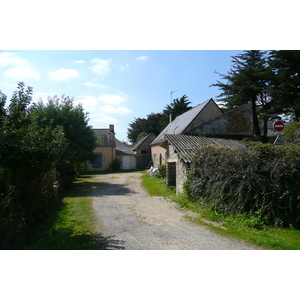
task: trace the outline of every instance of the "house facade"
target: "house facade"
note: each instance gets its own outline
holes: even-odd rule
[[[86,171],[102,171],[109,170],[110,166],[114,159],[121,159],[121,169],[136,169],[136,156],[131,147],[117,140],[115,136],[114,125],[109,125],[109,128],[101,129],[93,129],[99,141],[98,147],[93,151],[97,157],[94,162],[86,162]]]

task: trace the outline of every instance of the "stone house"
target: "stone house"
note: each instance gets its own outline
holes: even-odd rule
[[[150,133],[139,141],[132,149],[136,154],[137,168],[139,169],[143,169],[147,168],[147,167],[152,160],[151,153],[151,148],[150,144],[153,142],[156,137],[153,133]]]
[[[165,137],[164,147],[166,148],[167,156],[167,168],[166,185],[169,187],[176,187],[176,193],[178,194],[183,193],[183,187],[184,183],[187,179],[187,173],[193,161],[195,154],[199,149],[208,145],[212,145],[218,147],[222,147],[232,149],[243,149],[246,147],[245,144],[238,140],[218,138],[184,135],[179,134],[177,135],[171,135],[167,134]]]
[[[235,139],[250,138],[253,136],[253,123],[251,103],[248,103],[230,111],[222,114],[208,121],[199,124],[193,128],[187,131],[187,134],[192,135],[203,135],[207,137],[212,137],[233,138]]]
[[[94,151],[97,157],[93,163],[89,162],[86,162],[86,171],[102,171],[109,170],[112,162],[116,158],[121,160],[121,168],[126,169],[136,169],[136,157],[135,153],[131,151],[132,149],[127,145],[117,140],[115,136],[114,125],[109,125],[109,128],[101,129],[93,129],[96,135],[99,140],[99,145]]]
[[[208,144],[233,149],[238,149],[245,146],[240,140],[246,137],[253,137],[251,105],[247,104],[242,106],[229,112],[223,113],[214,101],[210,99],[173,120],[151,144],[152,148],[153,166],[158,167],[162,164],[166,164],[166,180],[167,186],[172,186],[176,187],[176,193],[183,193],[183,184],[186,179],[187,172],[193,160],[194,154],[198,149]],[[159,159],[164,156],[164,160]]]
[[[200,124],[201,124],[217,117],[223,114],[223,113],[216,103],[211,98],[186,112],[180,115],[174,119],[170,119],[170,123],[168,125],[156,138],[151,144],[151,152],[153,164],[154,167],[158,167],[163,164],[167,164],[167,155],[165,146],[165,138],[164,138],[166,134],[185,134]]]

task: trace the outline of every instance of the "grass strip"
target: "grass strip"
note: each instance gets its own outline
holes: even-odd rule
[[[35,239],[39,241],[31,248],[38,250],[88,250],[105,249],[105,242],[103,237],[96,231],[96,219],[92,204],[92,199],[90,196],[90,191],[94,181],[95,176],[89,175],[80,176],[74,184],[73,187],[64,192],[61,203],[55,207],[51,215],[41,227],[38,238]]]

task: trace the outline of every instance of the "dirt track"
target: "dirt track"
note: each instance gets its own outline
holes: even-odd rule
[[[180,209],[176,203],[161,197],[151,197],[147,193],[141,186],[140,173],[120,173],[116,174],[100,175],[96,177],[95,186],[92,193],[93,201],[93,205],[99,221],[99,230],[106,237],[108,249],[131,250],[211,250],[215,249],[220,250],[248,250],[255,249],[243,244],[215,234],[203,226],[194,223],[184,218],[187,212]]]

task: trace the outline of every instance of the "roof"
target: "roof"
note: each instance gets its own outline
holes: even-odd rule
[[[168,125],[157,137],[151,144],[151,145],[158,144],[164,141],[164,138],[163,138],[165,134],[182,134],[184,131],[193,121],[204,108],[210,101],[214,101],[211,99],[208,100],[198,105],[186,112],[182,114],[177,117],[170,123]]]
[[[245,149],[246,145],[240,141],[231,139],[213,138],[194,136],[183,135],[179,134],[180,135],[165,135],[165,139],[174,147],[174,151],[177,152],[181,159],[186,162],[192,162],[195,154],[197,150],[208,145],[213,145],[220,148],[223,147],[231,149]]]
[[[132,147],[122,142],[117,139],[115,139],[116,147],[116,155],[136,155],[136,153],[134,152]]]
[[[115,141],[115,137],[114,133],[109,130],[111,129],[93,129],[93,130],[97,137],[100,141],[100,143],[99,147],[115,147],[116,145]]]
[[[137,144],[133,147],[132,151],[133,149],[134,151],[138,149],[137,148],[141,146],[148,138],[153,137],[151,138],[155,139],[155,135],[152,133],[149,134],[141,139],[141,140],[137,142]]]

